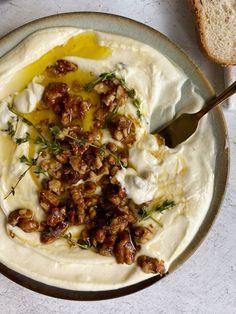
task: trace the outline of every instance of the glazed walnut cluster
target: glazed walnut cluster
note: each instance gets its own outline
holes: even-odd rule
[[[57,117],[57,123],[47,125],[50,132],[50,140],[57,145],[57,149],[52,151],[51,147],[43,150],[40,156],[40,170],[48,175],[42,182],[42,188],[39,193],[39,203],[45,213],[45,220],[39,223],[33,220],[32,212],[27,209],[16,210],[9,215],[8,224],[19,227],[26,232],[40,231],[41,235],[41,243],[48,244],[62,238],[69,238],[70,242],[84,248],[89,248],[104,256],[114,256],[118,263],[133,264],[141,245],[152,238],[152,231],[148,228],[138,224],[137,211],[137,206],[127,197],[125,189],[121,186],[116,177],[117,171],[129,165],[128,150],[135,141],[135,120],[119,113],[121,109],[125,107],[128,97],[127,89],[115,78],[105,79],[94,85],[93,89],[100,97],[100,106],[94,106],[89,99],[84,99],[78,94],[72,93],[68,85],[63,82],[63,77],[66,73],[77,70],[77,66],[69,61],[58,60],[56,64],[47,68],[48,75],[62,79],[50,83],[46,86],[42,100],[44,105],[53,111]],[[163,263],[155,258],[140,255],[137,260],[138,265],[146,272],[165,274]],[[85,226],[76,242],[67,234],[69,226]],[[81,126],[83,120],[89,113],[92,117],[93,125],[90,130],[85,132]],[[102,141],[104,129],[110,130],[111,140],[105,145]]]

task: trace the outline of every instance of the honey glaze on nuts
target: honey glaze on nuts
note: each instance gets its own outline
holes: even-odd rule
[[[55,47],[40,58],[31,64],[16,73],[11,83],[15,90],[19,91],[27,85],[35,76],[39,75],[41,78],[36,81],[46,87],[50,82],[60,82],[62,79],[59,75],[53,75],[52,71],[42,70],[48,68],[59,59],[69,55],[98,60],[108,57],[111,53],[111,49],[107,47],[99,45],[97,42],[95,34],[86,32],[73,37],[67,41],[64,45]],[[82,121],[78,121],[78,124],[85,130],[89,130],[92,126],[92,114],[100,104],[100,100],[96,92],[86,92],[83,88],[84,85],[94,79],[94,75],[90,72],[84,71],[78,68],[76,71],[69,71],[63,76],[63,82],[67,84],[71,95],[80,96],[85,100],[89,100],[92,105],[91,111],[87,112]],[[58,117],[51,109],[46,107],[40,101],[35,110],[21,115],[34,124],[39,126],[46,121],[50,123],[54,123],[58,121]],[[35,145],[31,142],[29,142],[29,158],[33,158],[35,154]],[[30,172],[33,179],[37,186],[40,187],[40,183],[32,168]],[[37,135],[33,127],[31,127],[29,133],[33,138]]]

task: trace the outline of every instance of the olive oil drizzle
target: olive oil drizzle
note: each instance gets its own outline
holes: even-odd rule
[[[34,77],[38,76],[37,82],[45,86],[52,82],[63,82],[68,85],[70,94],[81,96],[83,99],[91,102],[92,106],[84,118],[82,122],[78,121],[78,122],[85,131],[89,130],[92,126],[92,119],[93,113],[100,104],[99,97],[96,92],[87,92],[82,87],[96,77],[91,72],[85,71],[79,68],[74,72],[70,72],[65,75],[55,77],[49,76],[46,70],[47,66],[55,63],[59,59],[61,59],[67,56],[75,56],[83,58],[99,60],[104,59],[110,56],[112,51],[109,47],[99,45],[97,42],[97,37],[95,33],[91,32],[84,32],[69,39],[64,45],[58,46],[49,51],[37,60],[17,72],[14,77],[10,82],[11,88],[11,93],[19,92],[25,88],[32,81]],[[50,108],[44,108],[39,101],[36,109],[33,112],[20,114],[35,125],[40,125],[41,122],[47,120],[51,123],[57,123],[58,118]],[[36,146],[33,141],[29,141],[28,158],[34,158],[36,151]],[[41,185],[38,177],[35,173],[33,166],[30,170],[31,178],[40,189]],[[33,127],[29,126],[29,133],[32,138],[36,137],[36,132]]]

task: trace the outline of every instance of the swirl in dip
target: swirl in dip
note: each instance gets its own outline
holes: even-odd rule
[[[0,262],[14,270],[36,280],[58,287],[76,290],[101,290],[116,289],[144,280],[157,273],[163,274],[193,239],[209,207],[213,192],[215,153],[215,144],[213,135],[207,127],[208,117],[202,119],[195,134],[175,149],[169,149],[158,136],[150,134],[151,130],[173,118],[177,112],[195,111],[202,106],[203,100],[196,92],[188,77],[171,61],[154,49],[140,42],[114,35],[71,28],[53,28],[34,33],[0,60],[0,225]],[[93,197],[95,203],[88,205]],[[105,111],[101,117],[101,107]]]

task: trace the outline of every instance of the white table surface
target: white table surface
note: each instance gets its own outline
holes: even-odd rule
[[[231,168],[227,191],[219,216],[204,242],[194,255],[177,271],[163,280],[141,292],[118,299],[96,302],[75,302],[56,299],[41,295],[21,287],[0,275],[0,314],[15,313],[19,314],[78,313],[146,313],[150,314],[155,313],[224,313],[228,314],[236,313],[236,190],[236,129],[235,125],[236,117],[236,112],[230,112],[224,111],[228,127],[231,150]],[[203,70],[217,91],[222,90],[224,84],[223,79],[223,70],[219,65],[215,65],[204,57],[198,48],[194,22],[188,4],[188,0],[105,0],[101,1],[89,0],[0,0],[0,37],[19,26],[27,22],[43,16],[73,11],[95,11],[113,13],[129,17],[149,25],[162,32],[184,49],[189,55]]]

